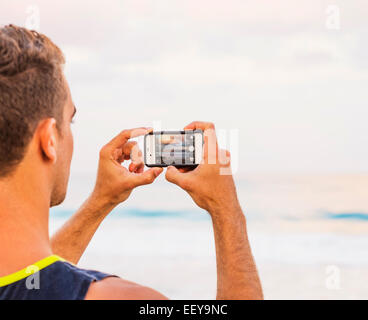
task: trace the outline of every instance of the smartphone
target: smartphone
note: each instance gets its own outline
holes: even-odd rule
[[[201,163],[202,159],[203,145],[203,134],[202,130],[188,130],[186,131],[168,131],[152,132],[144,136],[144,161],[147,167],[166,167],[171,165],[178,167],[194,167]]]

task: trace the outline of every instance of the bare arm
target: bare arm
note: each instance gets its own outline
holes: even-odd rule
[[[137,284],[123,279],[113,277],[109,277],[101,281],[94,282],[90,285],[89,289],[85,298],[87,300],[167,300],[167,297],[156,291],[150,288],[143,286]]]
[[[92,194],[76,213],[55,233],[51,239],[51,243],[53,252],[75,264],[77,264],[97,229],[106,216],[110,213],[113,208],[127,199],[135,187],[152,183],[162,171],[162,168],[152,168],[143,172],[144,166],[140,152],[135,142],[129,141],[129,139],[135,137],[148,133],[151,129],[145,128],[138,128],[123,131],[101,149],[96,184]],[[120,164],[125,160],[132,160],[129,166],[129,170]]]
[[[260,281],[247,236],[246,223],[245,218],[240,207],[234,203],[234,206],[228,207],[224,207],[212,210],[213,224],[216,248],[217,274],[217,299],[263,299],[263,295]]]
[[[251,251],[246,229],[246,221],[237,198],[236,188],[231,173],[229,152],[218,150],[216,134],[212,123],[195,122],[184,128],[189,130],[200,129],[204,130],[205,141],[203,162],[193,171],[179,170],[174,167],[169,167],[166,173],[167,180],[176,184],[188,192],[197,205],[210,213],[212,219],[216,248],[217,274],[217,299],[263,299],[263,295],[261,285]]]

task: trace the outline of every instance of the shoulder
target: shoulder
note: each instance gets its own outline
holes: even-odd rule
[[[137,284],[120,278],[114,277],[108,277],[103,280],[91,283],[88,291],[85,297],[86,300],[166,300],[167,298],[158,292],[150,288],[143,286]]]

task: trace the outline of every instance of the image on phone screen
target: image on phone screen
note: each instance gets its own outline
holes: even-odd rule
[[[199,163],[198,160],[202,153],[202,133],[193,131],[177,132],[162,132],[150,134],[146,140],[146,164],[161,166],[167,166],[171,165],[178,166],[193,166]]]

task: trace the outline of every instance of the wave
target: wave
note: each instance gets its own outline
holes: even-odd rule
[[[128,208],[116,208],[110,213],[109,217],[114,218],[138,218],[147,219],[166,218],[170,219],[177,218],[191,220],[203,220],[210,219],[209,214],[201,210],[178,210],[156,209]],[[342,212],[338,213],[334,212],[321,212],[316,216],[317,220],[319,218],[331,220],[345,220],[368,221],[368,213],[362,212]],[[77,210],[59,208],[52,208],[49,215],[53,218],[68,218]],[[252,214],[248,213],[248,218],[252,220],[263,220],[267,218],[260,214]],[[303,218],[292,216],[281,216],[280,220],[298,221],[303,220]]]
[[[151,210],[135,208],[125,209],[114,213],[114,215],[121,215],[133,217],[148,218],[179,218],[198,219],[202,219],[207,216],[207,215],[202,212],[195,211],[165,210]]]
[[[327,213],[325,214],[325,218],[329,219],[342,220],[351,220],[368,221],[368,213],[356,212],[348,212],[344,213]]]
[[[112,211],[109,216],[113,218],[133,217],[140,218],[180,218],[194,220],[204,220],[209,219],[209,215],[199,210],[154,210],[135,208],[131,208],[121,209],[117,208]],[[76,210],[56,208],[52,208],[50,211],[50,216],[54,218],[67,218],[71,216]]]

